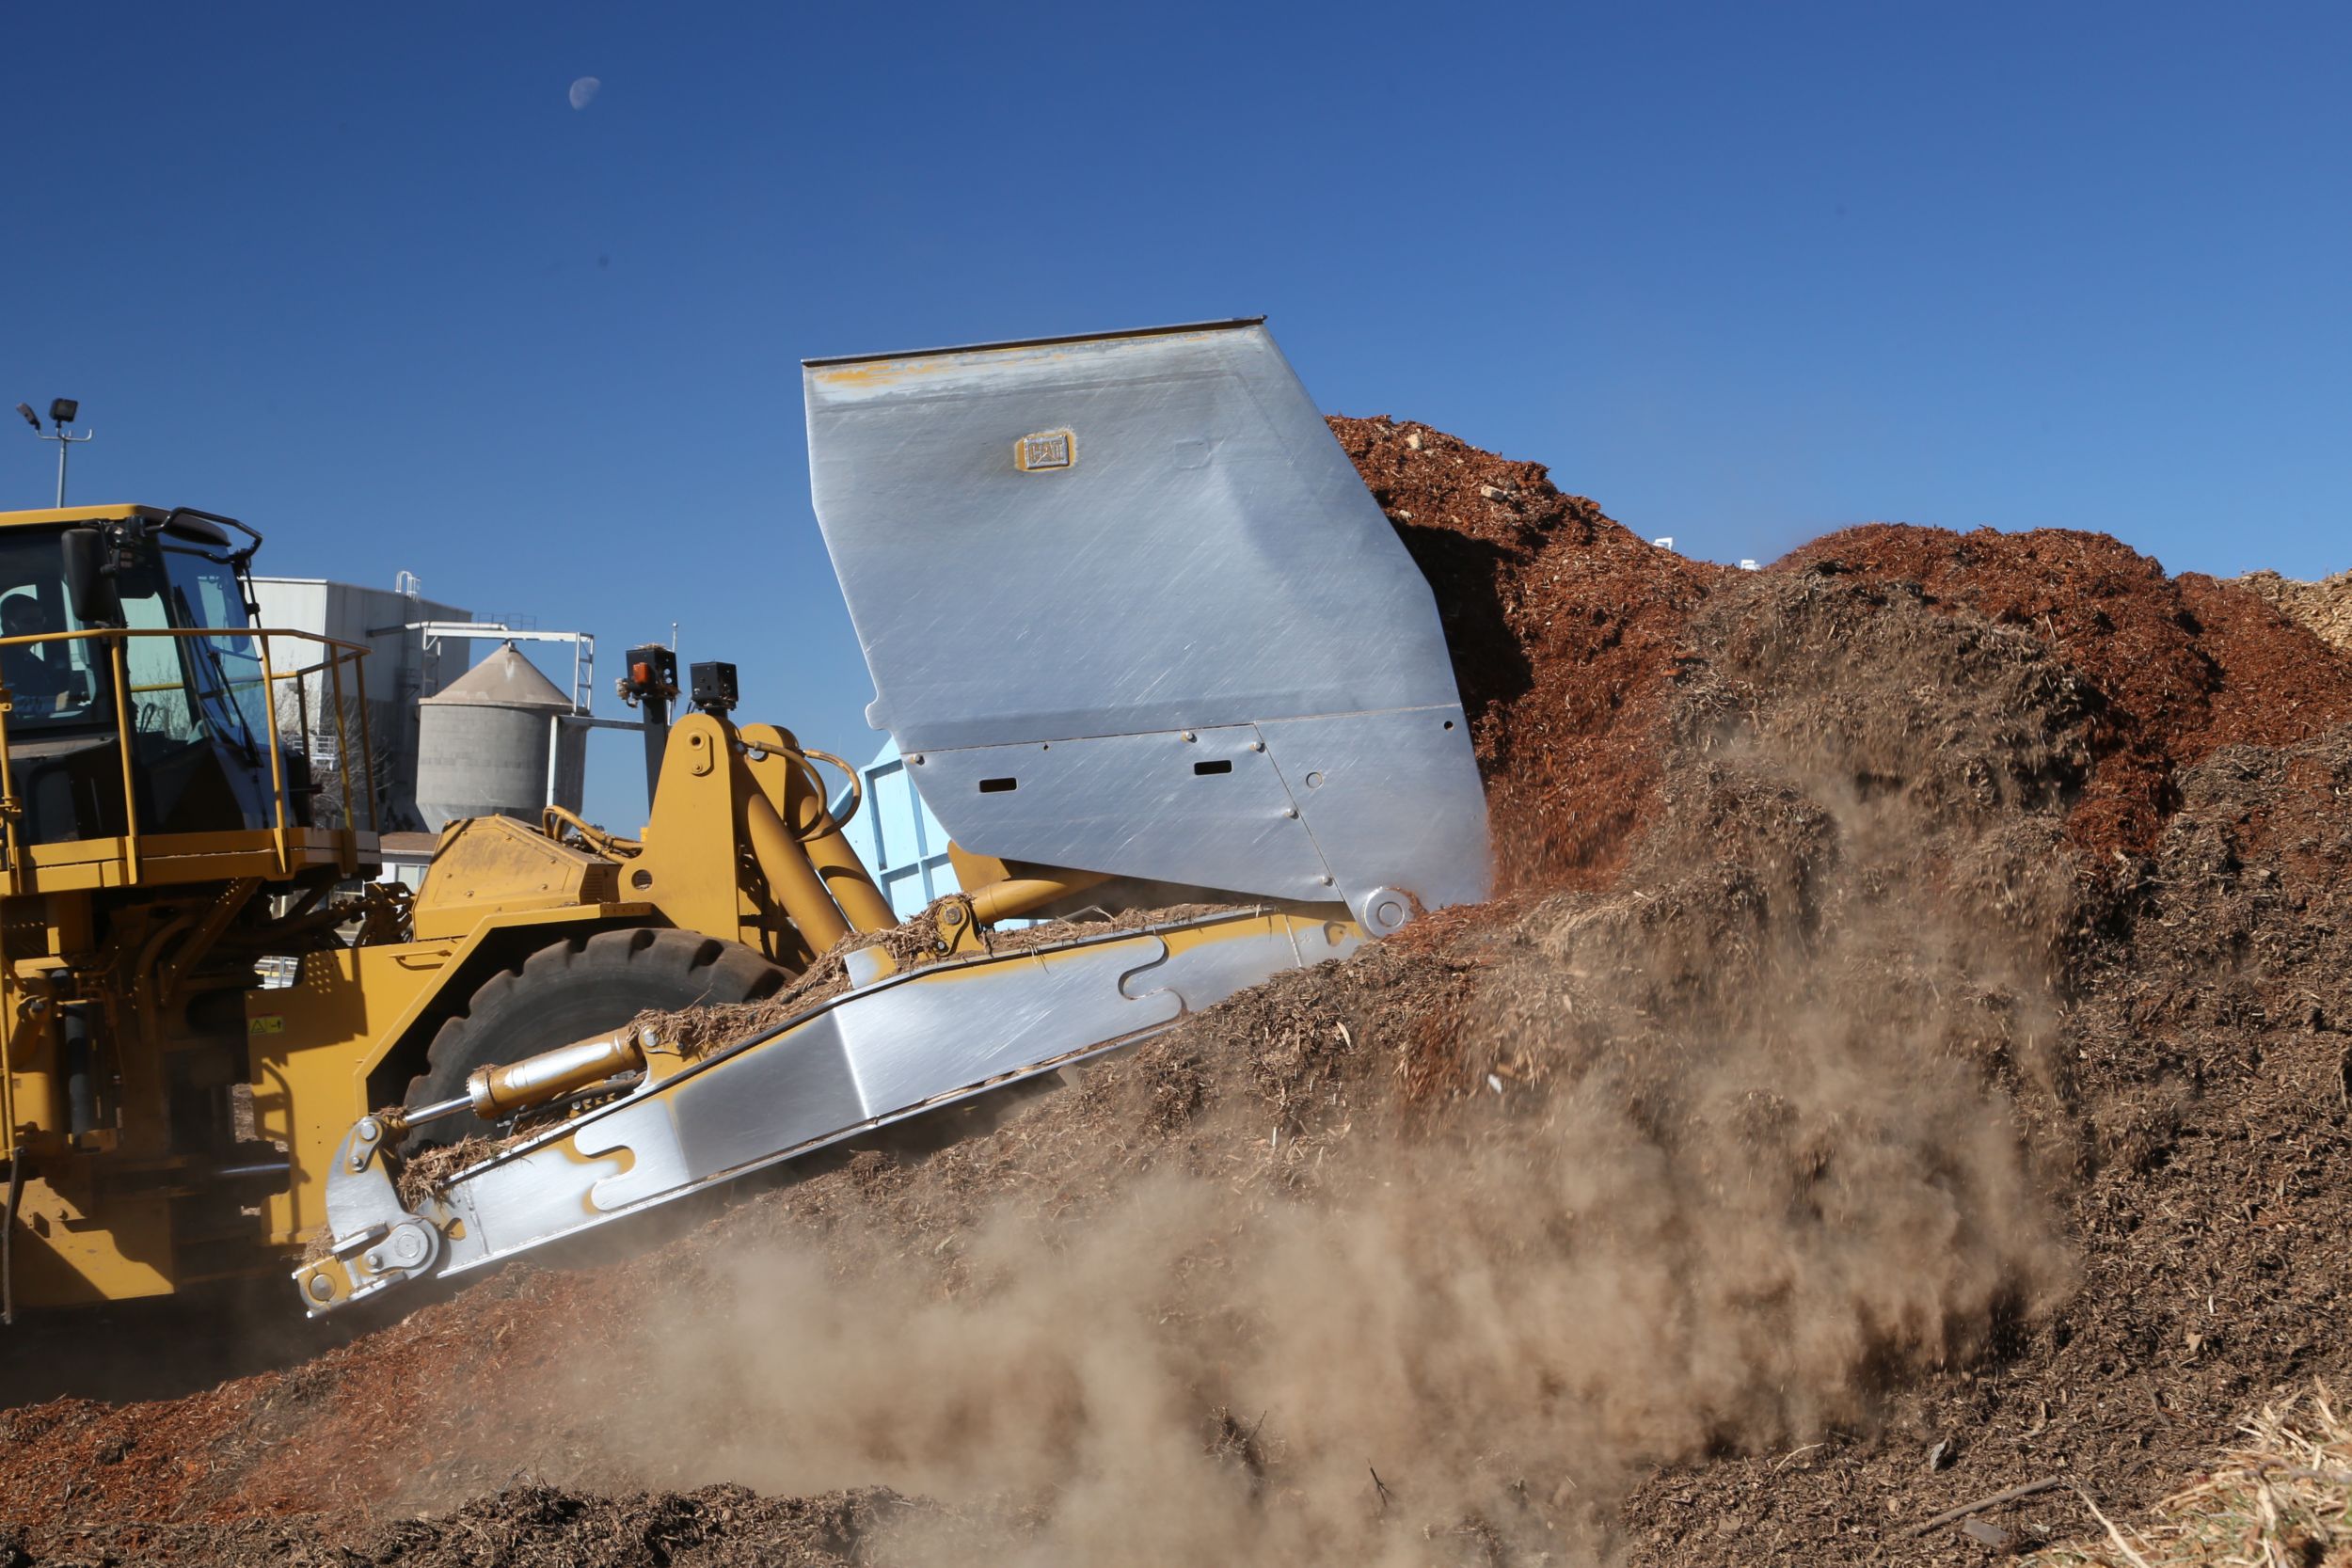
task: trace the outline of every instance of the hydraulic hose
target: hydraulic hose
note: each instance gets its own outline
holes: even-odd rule
[[[845,760],[832,753],[812,748],[800,747],[787,752],[794,764],[803,770],[818,806],[816,818],[806,829],[798,831],[798,835],[804,841],[838,832],[855,818],[863,802],[863,784],[860,772]],[[852,792],[848,813],[837,819],[833,818],[825,799],[821,777],[810,763],[811,758],[825,761],[843,772]]]
[[[643,852],[643,843],[612,833],[589,824],[578,815],[563,807],[550,804],[543,808],[542,830],[548,837],[560,840],[564,830],[568,829],[579,835],[590,849],[610,859],[619,860],[635,858]]]

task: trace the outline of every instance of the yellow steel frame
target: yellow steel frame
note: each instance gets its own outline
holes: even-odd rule
[[[322,1226],[325,1178],[343,1132],[371,1106],[371,1082],[397,1052],[414,1050],[450,1007],[453,992],[513,959],[514,952],[583,928],[664,924],[749,944],[787,967],[803,968],[848,934],[890,928],[896,918],[828,810],[812,757],[787,730],[695,713],[673,726],[653,807],[641,841],[586,831],[584,852],[561,842],[581,827],[557,813],[537,832],[503,818],[470,822],[444,836],[405,941],[357,944],[304,956],[294,986],[246,992],[243,1063],[258,1137],[284,1144],[291,1173],[285,1191],[265,1196],[256,1243],[295,1246]],[[279,755],[278,684],[325,674],[334,695],[336,739],[346,756],[342,666],[352,665],[359,699],[359,757],[370,756],[362,646],[282,628],[104,629],[0,640],[0,647],[63,639],[108,639],[128,831],[119,838],[27,845],[8,768],[8,693],[0,687],[0,847],[8,858],[0,891],[13,901],[47,894],[50,957],[16,965],[6,980],[17,999],[49,991],[48,970],[70,987],[89,920],[90,892],[119,888],[217,887],[216,902],[191,905],[164,928],[204,943],[262,887],[314,866],[352,870],[373,844],[357,831],[346,766],[344,826],[332,831],[297,827]],[[136,821],[126,644],[131,636],[249,636],[259,640],[271,752],[272,821],[264,828],[215,833],[157,834]],[[55,1078],[16,1083],[0,1069],[0,1142],[23,1159],[24,1132],[41,1132],[26,1204],[72,1245],[35,1247],[50,1275],[46,1298],[137,1295],[173,1289],[170,1216],[137,1192],[88,1185],[109,1140],[103,1131],[70,1148],[55,1130],[24,1127],[16,1091],[56,1096]],[[188,984],[199,959],[185,953],[119,1002],[145,1013]],[[995,902],[1009,905],[1072,887],[1025,866]],[[271,640],[291,638],[322,645],[319,660],[278,671]],[[46,1032],[23,1043],[55,1051]]]
[[[157,1021],[185,997],[203,953],[260,887],[320,866],[351,876],[375,850],[375,800],[368,792],[368,831],[359,830],[348,761],[342,770],[343,824],[333,830],[300,827],[284,763],[278,693],[292,680],[309,729],[309,682],[321,676],[333,704],[332,730],[341,757],[357,760],[362,779],[373,777],[363,645],[286,627],[111,627],[0,638],[0,648],[95,641],[111,679],[123,833],[99,838],[37,844],[27,840],[10,733],[14,696],[0,679],[0,901],[49,927],[44,955],[15,958],[0,979],[0,1151],[14,1168],[36,1162],[20,1189],[14,1281],[18,1301],[114,1300],[174,1288],[168,1202],[155,1183],[165,1170],[151,1151],[120,1165],[135,1151],[103,1129],[71,1145],[55,1121],[51,1024],[61,978],[68,983],[93,953],[90,895],[106,889],[216,890],[205,911],[186,923],[189,944],[168,965],[136,962],[131,991],[107,1003],[130,1010],[137,1062],[164,1044]],[[270,760],[268,820],[262,827],[204,833],[157,833],[138,819],[132,685],[126,650],[133,637],[250,639],[259,652],[260,673],[232,680],[229,700],[260,684]],[[119,508],[11,515],[7,524],[67,522],[120,515]],[[317,645],[318,657],[296,657],[281,669],[278,657],[288,642]],[[356,749],[345,695],[358,694]]]
[[[295,986],[246,994],[249,1069],[257,1136],[285,1142],[292,1169],[288,1189],[266,1199],[267,1241],[274,1245],[296,1245],[324,1224],[324,1184],[337,1147],[351,1123],[370,1111],[368,1081],[392,1050],[417,1027],[453,975],[462,974],[485,944],[534,927],[548,927],[550,939],[583,923],[643,924],[657,918],[652,904],[617,902],[517,911],[492,908],[463,936],[394,944],[338,948],[306,956]]]
[[[743,942],[793,969],[804,967],[850,933],[884,930],[898,924],[895,915],[825,807],[821,785],[806,754],[787,730],[766,724],[737,725],[697,712],[681,718],[671,731],[655,801],[641,841],[629,846],[607,839],[608,852],[620,854],[621,895],[650,899],[678,927]]]

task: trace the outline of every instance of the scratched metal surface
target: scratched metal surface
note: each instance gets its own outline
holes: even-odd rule
[[[1286,898],[1344,900],[1360,912],[1383,888],[1402,888],[1430,907],[1484,896],[1487,883],[1484,800],[1431,592],[1262,324],[1239,323],[1143,334],[828,362],[804,367],[814,502],[878,691],[869,718],[892,732],[928,804],[961,845],[1009,858]]]

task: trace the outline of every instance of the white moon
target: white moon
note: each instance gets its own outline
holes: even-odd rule
[[[571,83],[568,92],[570,105],[576,110],[584,109],[596,97],[600,89],[601,84],[599,79],[594,76],[583,76]]]

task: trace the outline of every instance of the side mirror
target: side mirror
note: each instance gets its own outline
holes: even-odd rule
[[[91,526],[67,529],[61,536],[63,572],[70,604],[76,620],[84,626],[118,625],[120,614],[119,597],[111,570],[110,553],[103,531]]]

